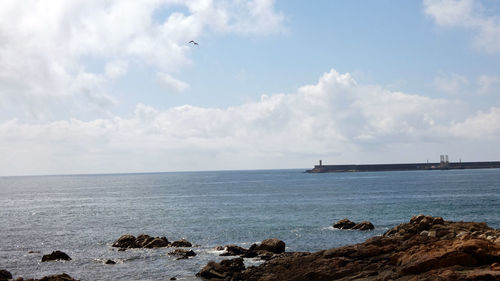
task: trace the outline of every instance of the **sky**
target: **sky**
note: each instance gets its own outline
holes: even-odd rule
[[[441,154],[448,154],[451,161],[500,161],[500,0],[349,1],[249,0],[142,0],[2,0],[0,4],[0,176],[27,175],[259,169],[311,168],[321,159],[327,164],[438,162]]]

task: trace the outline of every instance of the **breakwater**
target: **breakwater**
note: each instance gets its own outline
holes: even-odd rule
[[[460,169],[477,169],[500,168],[500,161],[492,161],[488,162],[469,162],[423,163],[386,164],[367,164],[327,165],[315,165],[313,169],[305,171],[308,173],[318,173],[341,172],[362,172],[385,171],[400,171],[423,170],[437,170]]]

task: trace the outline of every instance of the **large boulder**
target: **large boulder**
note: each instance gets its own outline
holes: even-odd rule
[[[254,246],[252,250],[252,247],[250,250],[260,251],[264,251],[273,253],[277,254],[282,253],[285,251],[286,244],[283,241],[276,238],[269,238],[271,239],[266,239],[262,241],[259,245]]]
[[[351,229],[357,224],[353,222],[346,218],[345,218],[336,222],[333,226],[334,228],[341,229]]]
[[[63,260],[68,261],[72,259],[65,253],[61,251],[53,251],[51,254],[45,255],[42,256],[42,262],[52,261],[59,260]]]

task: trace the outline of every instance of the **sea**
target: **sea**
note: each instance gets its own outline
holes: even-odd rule
[[[286,242],[286,251],[316,251],[361,242],[378,235],[418,214],[441,216],[446,220],[487,222],[490,227],[500,228],[500,169],[482,169],[478,170],[415,171],[308,174],[301,170],[271,170],[85,175],[0,177],[0,268],[10,271],[14,277],[37,278],[53,274],[66,273],[79,280],[168,280],[174,277],[178,280],[200,280],[194,275],[210,260],[219,261],[223,258],[215,247],[232,244],[248,247],[267,238],[278,238]],[[170,242],[183,238],[194,244],[195,258],[180,260],[168,254],[173,248],[117,250],[111,244],[123,234],[139,235],[143,233],[153,236],[166,236]],[[375,231],[338,230],[332,227],[333,223],[344,218],[357,222],[367,220],[375,224]],[[71,257],[72,261],[41,262],[41,257],[56,250],[63,251]],[[245,259],[246,266],[258,265],[261,261],[254,259]],[[109,259],[116,261],[116,265],[108,265],[103,262]]]

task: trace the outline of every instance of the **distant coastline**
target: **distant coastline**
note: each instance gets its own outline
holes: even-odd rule
[[[388,171],[401,171],[424,170],[441,170],[464,169],[477,169],[500,168],[500,161],[480,162],[451,162],[427,163],[416,163],[394,164],[367,164],[327,165],[322,165],[321,160],[319,165],[315,165],[313,169],[306,170],[307,173],[324,173],[347,172],[365,172]]]

